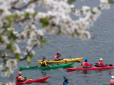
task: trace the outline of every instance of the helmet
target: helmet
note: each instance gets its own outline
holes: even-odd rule
[[[114,76],[111,76],[111,78],[114,78]]]
[[[19,71],[18,74],[21,75],[23,73]]]
[[[47,58],[43,57],[43,60]]]
[[[98,59],[101,61],[104,59],[102,58]]]
[[[85,57],[85,61],[88,61],[87,57],[86,59]]]
[[[57,52],[56,55],[59,55],[60,53],[61,52]]]
[[[64,77],[64,81],[67,82],[68,82],[68,78]]]

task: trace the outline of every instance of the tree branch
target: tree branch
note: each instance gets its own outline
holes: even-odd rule
[[[39,0],[32,0],[30,1],[25,5],[21,7],[15,7],[13,4],[12,9],[18,10],[22,10],[22,9],[27,7],[31,4],[36,2],[37,1]]]
[[[20,59],[20,61],[22,61],[26,59],[27,59],[27,57],[31,52],[38,44],[39,43],[35,44],[32,48],[27,54],[24,58]]]

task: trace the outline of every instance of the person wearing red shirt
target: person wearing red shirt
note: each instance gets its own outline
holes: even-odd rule
[[[92,66],[92,64],[90,64],[86,61],[88,61],[88,59],[85,59],[85,62],[82,62],[81,65],[83,68],[87,68]]]
[[[114,76],[111,76],[110,83],[110,85],[114,85]]]
[[[18,75],[16,78],[17,83],[18,82],[22,82],[26,80],[26,78],[24,78],[20,75],[22,75],[22,71],[21,73],[19,70]]]
[[[56,55],[53,56],[53,57],[55,61],[62,60],[63,60],[63,58],[59,59],[60,56],[61,58],[61,56],[60,52],[57,52]]]
[[[57,52],[57,54],[56,52],[57,58],[61,57],[61,56],[60,52]]]
[[[103,60],[103,58],[100,58],[98,63],[98,67],[105,67],[106,65],[102,62]]]

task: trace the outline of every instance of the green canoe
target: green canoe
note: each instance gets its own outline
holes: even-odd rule
[[[52,65],[45,67],[40,67],[42,66],[38,67],[37,66],[33,67],[19,67],[21,72],[23,70],[28,70],[41,69],[47,70],[50,69],[54,69],[64,67],[68,67],[74,64],[74,62],[71,63],[58,65]]]

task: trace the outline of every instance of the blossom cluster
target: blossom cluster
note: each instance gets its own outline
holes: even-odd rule
[[[88,6],[82,6],[82,9],[76,9],[74,5],[66,3],[69,1],[67,0],[6,0],[0,0],[0,46],[2,51],[0,51],[0,56],[2,62],[4,62],[0,64],[0,71],[2,72],[2,76],[11,76],[9,75],[13,74],[13,70],[17,68],[17,65],[18,61],[24,60],[24,59],[28,61],[26,62],[31,62],[31,61],[35,54],[34,50],[33,50],[36,45],[43,45],[41,44],[46,42],[46,40],[42,37],[45,36],[47,34],[54,34],[54,33],[58,35],[58,34],[63,35],[70,37],[78,37],[81,39],[91,39],[89,31],[86,30],[91,27],[101,14],[101,11],[104,9],[109,9],[110,7],[109,1],[107,0],[100,0],[101,3],[98,6],[91,8]],[[27,44],[27,45],[24,52],[22,52],[21,51],[20,45],[20,41]],[[41,5],[46,9],[46,12],[38,11],[35,10]],[[69,15],[72,14],[73,14],[79,18],[75,20]],[[20,31],[17,27],[16,25],[23,27],[23,31],[22,29],[20,33]],[[23,53],[24,53],[25,56],[22,56]],[[39,29],[37,25],[41,26],[39,27]]]

